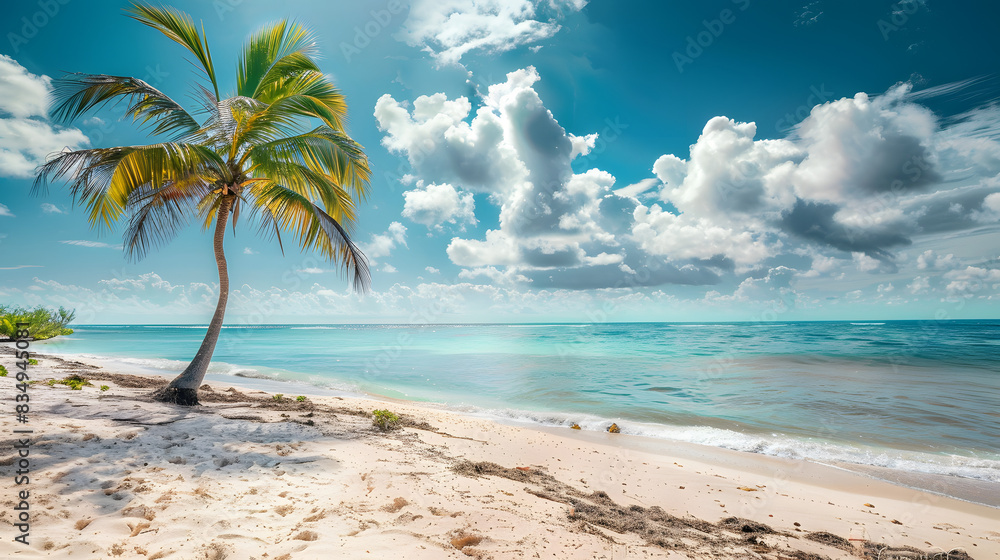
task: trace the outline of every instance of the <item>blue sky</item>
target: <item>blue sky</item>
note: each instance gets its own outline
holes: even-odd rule
[[[996,75],[996,7],[926,0],[901,2],[716,0],[700,2],[616,2],[596,0],[471,0],[350,2],[176,1],[172,3],[204,23],[223,90],[232,88],[242,38],[265,23],[285,16],[306,23],[321,39],[323,68],[344,92],[349,104],[349,134],[365,146],[373,168],[372,195],[354,237],[373,262],[374,292],[362,298],[350,293],[343,275],[318,256],[280,249],[247,226],[226,237],[232,288],[227,319],[231,324],[293,322],[704,321],[989,318],[1000,317],[1000,79]],[[98,232],[57,184],[43,198],[29,195],[33,170],[49,154],[59,149],[149,142],[113,108],[69,124],[50,121],[46,103],[52,80],[69,71],[130,75],[144,79],[184,103],[198,76],[177,45],[122,15],[123,1],[52,2],[5,4],[0,57],[0,302],[76,307],[80,323],[206,323],[218,294],[210,237],[196,225],[138,264],[125,261],[119,231]]]

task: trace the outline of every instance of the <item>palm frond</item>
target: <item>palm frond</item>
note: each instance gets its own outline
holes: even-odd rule
[[[370,288],[371,279],[367,260],[362,252],[351,240],[349,234],[341,224],[306,196],[272,181],[259,181],[252,184],[249,189],[253,203],[252,209],[258,213],[267,212],[267,220],[272,220],[279,228],[296,236],[303,250],[319,250],[322,255],[344,265],[352,279],[353,287],[360,292],[367,292]]]
[[[265,26],[250,36],[245,45],[239,61],[237,81],[237,95],[255,97],[277,82],[306,71],[320,72],[312,58],[317,52],[315,38],[303,27],[297,23],[282,20]]]
[[[199,128],[197,121],[177,102],[142,80],[132,77],[97,74],[71,73],[55,81],[53,117],[59,120],[69,122],[96,107],[119,102],[129,97],[129,105],[124,113],[143,125],[149,123],[156,124],[151,133],[156,134],[174,133],[178,135],[190,134]]]
[[[181,143],[161,143],[150,145],[81,150],[60,153],[40,167],[33,186],[33,192],[44,192],[50,180],[65,178],[70,180],[69,188],[75,203],[80,200],[89,210],[89,221],[95,226],[108,228],[124,214],[131,192],[144,187],[157,188],[169,182],[197,179],[209,183],[231,179],[228,168],[218,155],[208,147]]]
[[[281,112],[293,115],[318,118],[327,126],[336,130],[344,130],[347,111],[346,101],[340,92],[325,75],[317,71],[304,71],[294,76],[273,82],[255,97],[268,104],[268,110],[262,113],[261,117],[269,117],[268,112]]]
[[[141,23],[159,31],[172,40],[188,49],[198,60],[202,68],[213,87],[216,99],[220,97],[214,68],[203,25],[200,33],[189,15],[172,7],[164,6],[156,6],[140,2],[133,2],[131,7],[125,10],[129,17]]]
[[[267,177],[271,173],[282,173],[288,171],[284,163],[293,162],[304,166],[312,172],[325,176],[326,181],[332,182],[339,191],[335,193],[339,198],[347,197],[353,200],[367,199],[370,176],[370,168],[362,147],[346,135],[326,127],[319,127],[307,133],[283,138],[256,145],[247,151],[245,158],[252,161],[250,169],[254,175]],[[305,176],[308,181],[313,177]]]
[[[221,153],[226,153],[230,161],[236,160],[247,148],[246,143],[242,138],[242,132],[248,127],[253,115],[263,110],[266,106],[259,101],[249,97],[235,96],[217,102],[210,110],[210,115],[202,129],[198,131],[197,136],[205,143],[214,147]]]
[[[211,187],[195,176],[183,180],[170,182],[158,187],[143,185],[130,193],[126,205],[126,212],[131,215],[130,222],[124,236],[126,257],[134,262],[142,259],[152,248],[165,245],[187,224],[191,217],[198,201],[209,194]]]

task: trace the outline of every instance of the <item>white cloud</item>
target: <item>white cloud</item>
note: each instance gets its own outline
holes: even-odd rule
[[[958,262],[954,255],[950,254],[943,256],[937,254],[932,250],[927,250],[917,257],[917,268],[920,270],[949,270],[958,266]]]
[[[425,266],[425,271],[431,274],[440,274],[440,269],[430,266],[426,267]]]
[[[362,244],[361,247],[366,256],[373,259],[382,257],[389,256],[394,248],[399,245],[406,246],[406,242],[405,237],[407,228],[398,222],[392,222],[385,233],[373,235],[370,242],[366,244]]]
[[[77,246],[92,248],[107,248],[119,250],[123,249],[122,245],[112,245],[107,243],[87,240],[62,240],[60,243]]]
[[[418,189],[404,192],[404,208],[402,216],[431,229],[442,229],[442,225],[446,223],[459,225],[464,231],[465,225],[476,225],[474,197],[472,193],[462,193],[449,184],[431,184],[424,187],[418,183]]]
[[[519,273],[514,269],[509,268],[504,271],[492,266],[464,269],[459,274],[459,278],[466,279],[475,279],[480,277],[484,277],[490,280],[493,285],[512,285],[516,283],[530,282],[529,278]]]
[[[23,178],[32,177],[37,166],[42,163],[48,155],[59,151],[65,147],[75,149],[88,143],[87,137],[80,131],[72,128],[64,129],[54,127],[47,119],[47,105],[50,97],[51,81],[50,77],[33,75],[10,57],[0,54],[0,176]]]
[[[596,242],[613,246],[621,245],[610,230],[620,228],[635,204],[612,193],[615,177],[596,168],[576,175],[571,168],[572,158],[586,153],[596,143],[596,134],[578,136],[567,133],[543,104],[533,86],[540,78],[533,67],[508,73],[505,82],[489,86],[484,103],[469,123],[471,103],[465,98],[450,100],[442,93],[415,99],[412,110],[388,96],[381,97],[374,112],[384,133],[383,144],[393,151],[407,155],[417,180],[433,186],[407,192],[404,216],[416,217],[421,209],[423,223],[441,222],[461,208],[459,189],[489,193],[489,200],[500,207],[500,227],[486,231],[484,239],[453,238],[446,251],[454,263],[469,267],[505,266],[532,269],[576,267],[597,261],[587,259],[610,251],[598,247],[590,256],[581,244]],[[474,219],[472,200],[469,196],[468,220]]]
[[[327,271],[323,269],[316,267],[307,267],[309,268],[297,269],[296,272],[303,274],[308,274],[312,275],[325,273]]]
[[[978,216],[979,221],[988,222],[993,222],[1000,221],[1000,193],[992,193],[985,197],[983,201],[982,208]]]
[[[852,253],[852,258],[858,270],[862,272],[872,272],[879,269],[881,263],[877,260],[863,253],[857,252]]]
[[[243,251],[243,254],[248,255],[258,254],[258,252],[253,250],[249,247],[245,247]]]
[[[184,289],[180,286],[174,285],[169,282],[156,273],[150,272],[138,276],[133,278],[117,278],[102,280],[98,281],[98,284],[117,291],[135,291],[158,290],[169,293]]]
[[[638,206],[634,213],[635,223],[632,230],[632,237],[638,242],[640,247],[651,254],[668,256],[675,259],[709,259],[719,254],[731,258],[737,263],[743,265],[756,263],[774,254],[781,246],[780,241],[768,245],[764,236],[743,230],[736,230],[716,225],[707,219],[690,218],[688,214],[677,215],[665,211],[656,203],[650,207]]]
[[[912,91],[911,84],[900,84],[880,96],[858,95],[817,105],[785,140],[755,140],[756,125],[718,117],[709,120],[686,160],[669,153],[657,159],[652,170],[661,183],[660,199],[677,208],[677,216],[658,220],[659,229],[648,223],[652,231],[639,231],[639,237],[652,249],[651,240],[663,233],[669,240],[678,229],[697,239],[692,230],[704,230],[704,239],[722,239],[720,229],[752,234],[751,238],[768,249],[742,253],[744,261],[804,246],[839,257],[846,253],[859,253],[868,260],[853,256],[857,264],[868,270],[894,270],[892,249],[909,245],[913,236],[928,231],[961,230],[1000,217],[991,210],[1000,183],[990,178],[1000,171],[1000,109],[986,108],[946,122],[915,101],[934,95]],[[675,251],[668,241],[663,250]],[[687,249],[687,254],[709,252]]]
[[[928,277],[924,276],[918,276],[913,279],[911,283],[907,285],[907,290],[914,295],[920,295],[928,292],[930,288],[930,282]]]
[[[41,117],[47,117],[47,106],[50,98],[51,80],[48,76],[39,76],[30,73],[15,60],[7,55],[0,55],[0,110],[16,118]]]
[[[951,271],[944,274],[944,279],[951,281],[944,287],[950,297],[963,297],[967,298],[995,293],[1000,289],[1000,269],[991,269],[969,266],[964,269]]]
[[[563,9],[577,11],[586,4],[586,0],[549,0],[545,2],[536,0],[415,0],[397,38],[412,46],[421,48],[432,55],[439,65],[458,64],[463,56],[473,51],[492,53],[503,52],[553,36],[561,28],[556,21]],[[550,12],[543,20],[541,11]]]
[[[379,270],[384,273],[394,273],[398,272],[396,268],[390,264],[387,263],[382,266],[383,267]]]
[[[46,213],[65,214],[66,212],[55,205],[50,203],[42,203],[41,206],[42,212]]]
[[[815,252],[810,255],[812,259],[812,265],[809,271],[802,274],[803,277],[817,277],[830,272],[837,268],[840,259],[823,255]]]
[[[1,203],[0,204],[0,216],[5,217],[16,217],[10,210],[7,206]]]
[[[950,183],[956,169],[989,169],[991,149],[1000,150],[1000,110],[993,129],[991,112],[946,123],[916,101],[922,96],[905,83],[875,97],[862,94],[821,104],[784,139],[757,139],[757,126],[722,117],[710,118],[685,158],[666,153],[652,164],[654,176],[615,190],[615,177],[599,168],[577,173],[572,168],[573,158],[587,153],[598,141],[595,135],[569,133],[561,127],[535,90],[539,74],[531,67],[509,73],[504,82],[489,86],[477,111],[465,97],[450,99],[443,93],[418,97],[411,105],[383,95],[374,112],[384,136],[382,142],[390,151],[406,156],[412,169],[403,182],[418,185],[405,195],[404,216],[418,216],[426,224],[449,223],[456,196],[465,191],[487,194],[486,200],[500,209],[499,222],[477,238],[453,237],[446,254],[469,277],[484,277],[491,268],[505,277],[522,275],[536,286],[587,288],[671,283],[698,285],[743,281],[748,274],[808,256],[813,264],[800,278],[898,272],[897,249],[910,245],[917,234],[968,229],[986,220],[1000,204],[1000,180],[981,174]],[[960,144],[956,126],[978,126],[978,145]],[[424,185],[440,188],[442,203]],[[951,266],[946,256],[939,267]],[[941,153],[946,138],[949,153]],[[612,254],[619,262],[604,262]]]

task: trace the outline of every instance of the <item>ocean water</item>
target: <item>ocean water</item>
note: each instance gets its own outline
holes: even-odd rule
[[[578,424],[585,429],[602,430],[614,420],[627,433],[821,462],[870,465],[908,472],[947,475],[1000,483],[1000,321],[890,321],[874,322],[555,324],[464,325],[284,325],[224,328],[208,378],[237,376],[303,383],[334,390],[430,402],[467,413],[555,426]],[[74,335],[38,344],[41,352],[95,356],[113,367],[167,374],[178,373],[196,352],[206,329],[202,326],[80,326]]]

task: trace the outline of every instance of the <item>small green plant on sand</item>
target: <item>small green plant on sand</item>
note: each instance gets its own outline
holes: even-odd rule
[[[279,393],[280,394],[276,394],[272,397],[274,401],[281,401],[284,395]]]
[[[29,358],[28,362],[30,366],[31,365],[38,365],[38,360],[33,358]]]
[[[103,392],[107,391],[111,388],[107,385],[101,385],[100,387],[100,391]]]
[[[85,386],[92,386],[92,384],[80,375],[74,374],[60,380],[54,379],[50,379],[47,383],[51,386],[58,384],[69,386],[71,390],[81,390]]]
[[[303,402],[307,400],[305,396],[301,395],[300,395],[296,397],[296,401],[301,402]]]
[[[0,365],[0,377],[6,377],[8,374],[8,372],[6,368],[2,365]]]
[[[373,425],[379,429],[379,430],[386,431],[396,428],[398,426],[400,419],[398,415],[386,409],[373,411]]]

